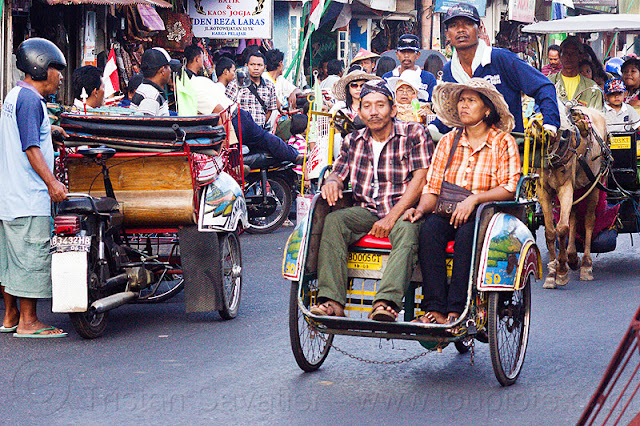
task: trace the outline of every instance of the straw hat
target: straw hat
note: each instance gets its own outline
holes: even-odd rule
[[[361,80],[365,81],[376,80],[381,80],[381,78],[377,76],[367,73],[361,70],[354,70],[341,78],[341,79],[335,82],[332,89],[335,98],[339,100],[346,101],[346,93],[347,87],[351,82]]]
[[[392,77],[388,78],[388,82],[389,86],[393,92],[397,94],[397,88],[403,85],[407,85],[411,87],[416,93],[416,94],[419,99],[428,100],[429,96],[427,92],[420,88],[421,86],[421,77],[419,72],[415,70],[406,70],[398,77]]]
[[[499,93],[493,84],[482,78],[472,78],[468,84],[450,83],[442,83],[436,86],[433,92],[432,100],[434,109],[437,115],[444,124],[450,127],[465,127],[458,116],[457,105],[461,92],[466,89],[473,90],[486,96],[497,110],[500,120],[495,124],[497,128],[506,132],[511,132],[515,125],[515,121],[502,94]]]
[[[380,55],[374,53],[367,50],[363,48],[361,48],[352,60],[349,66],[351,66],[362,60],[369,59],[376,59],[380,57]]]

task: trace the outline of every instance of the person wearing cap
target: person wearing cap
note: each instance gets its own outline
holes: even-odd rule
[[[502,95],[509,106],[509,110],[515,119],[514,132],[524,132],[522,108],[522,93],[534,98],[543,116],[543,124],[546,130],[554,134],[560,126],[560,118],[554,85],[541,73],[519,58],[511,51],[499,48],[493,48],[480,38],[481,21],[477,9],[473,6],[466,3],[458,3],[449,8],[443,20],[447,39],[455,49],[451,60],[444,66],[442,81],[447,82],[467,83],[474,77],[481,77],[491,82]],[[429,127],[432,136],[437,139],[450,130],[437,118]]]
[[[360,95],[361,101],[359,114],[367,127],[351,133],[345,138],[332,171],[321,189],[322,196],[330,206],[334,206],[342,196],[347,182],[351,183],[354,206],[334,211],[326,216],[320,242],[318,262],[318,304],[310,308],[313,315],[343,316],[348,284],[347,273],[347,247],[367,234],[381,239],[388,237],[393,247],[374,299],[369,319],[380,321],[395,321],[402,307],[402,300],[409,283],[417,251],[417,234],[420,224],[401,220],[403,213],[415,204],[420,195],[434,147],[427,133],[419,123],[395,121],[396,109],[393,94],[384,80],[369,80],[362,88]]]
[[[420,43],[418,37],[412,34],[404,34],[399,38],[396,50],[396,55],[400,65],[390,72],[383,75],[383,79],[387,80],[391,77],[398,77],[406,70],[414,70],[420,73],[421,81],[421,89],[425,91],[428,95],[428,99],[422,99],[425,101],[430,101],[432,92],[437,83],[437,81],[434,75],[416,65],[416,61],[420,56]]]
[[[604,114],[607,126],[607,132],[628,132],[634,130],[638,130],[640,126],[640,115],[634,108],[630,106],[624,101],[626,89],[623,81],[618,78],[608,80],[605,84],[604,91],[606,102],[604,106]]]
[[[558,98],[564,102],[571,100],[575,100],[588,107],[602,111],[604,102],[602,91],[600,90],[595,81],[580,74],[580,67],[581,59],[585,52],[583,44],[576,36],[569,36],[560,45],[561,50],[560,57],[562,65],[562,70],[557,73],[549,75],[549,79],[555,86]]]
[[[520,158],[515,140],[510,133],[514,127],[514,119],[504,98],[491,83],[482,78],[473,78],[466,84],[442,83],[437,86],[433,95],[433,107],[443,122],[454,129],[442,138],[436,148],[419,204],[405,213],[404,219],[413,222],[426,217],[419,234],[419,260],[423,279],[421,308],[427,313],[415,320],[419,322],[443,324],[456,321],[465,309],[472,257],[475,225],[474,210],[484,202],[513,200],[521,171]],[[470,191],[470,195],[458,204],[450,217],[437,216],[434,212],[443,181],[456,185]],[[456,241],[451,282],[447,287],[446,273],[446,246],[450,240]]]
[[[60,49],[51,41],[40,38],[30,38],[20,44],[16,52],[16,67],[25,73],[25,77],[7,95],[4,101],[0,118],[0,278],[5,307],[5,311],[0,333],[14,333],[13,337],[40,338],[62,338],[68,334],[56,327],[46,325],[39,320],[36,307],[38,299],[52,298],[50,241],[51,235],[51,202],[62,202],[67,196],[67,187],[53,175],[54,161],[54,149],[51,132],[55,130],[66,136],[62,128],[50,124],[45,97],[55,94],[63,81],[62,71],[66,66],[66,61]]]
[[[145,51],[142,56],[141,61],[141,68],[144,78],[143,82],[139,85],[132,99],[132,107],[138,114],[154,116],[169,116],[170,114],[168,101],[165,95],[164,88],[171,80],[172,70],[177,69],[180,65],[179,61],[171,58],[168,52],[164,48],[155,47]]]
[[[398,77],[391,77],[388,81],[389,86],[395,94],[397,109],[397,119],[403,121],[423,122],[427,114],[432,114],[427,103],[421,102],[417,99],[421,98],[424,99],[427,95],[420,87],[420,75],[415,70],[406,70]]]
[[[373,75],[377,60],[380,56],[363,48],[361,48],[352,60],[349,66],[357,65],[361,66],[364,71]]]

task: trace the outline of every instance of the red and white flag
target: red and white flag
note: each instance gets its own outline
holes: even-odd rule
[[[103,79],[105,86],[105,98],[109,98],[115,93],[120,90],[119,83],[119,79],[114,49],[112,48],[109,55],[104,71],[103,75]]]
[[[318,27],[324,11],[325,0],[311,0],[311,7],[309,17],[309,22],[315,25],[315,28],[319,28]]]

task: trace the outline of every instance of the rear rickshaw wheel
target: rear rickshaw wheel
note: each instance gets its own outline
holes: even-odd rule
[[[492,364],[495,375],[502,386],[508,386],[515,383],[520,373],[525,358],[528,341],[530,321],[531,289],[531,275],[528,275],[523,289],[511,292],[489,292],[488,325],[488,334]]]
[[[99,284],[99,278],[95,271],[97,266],[96,264],[95,247],[91,247],[91,251],[89,255],[88,282],[88,308],[86,312],[70,313],[69,316],[72,324],[77,333],[82,337],[86,339],[93,339],[102,335],[106,329],[107,323],[107,316],[108,312],[100,313],[95,313],[90,307],[92,303],[101,297],[98,292]]]
[[[219,236],[219,243],[221,255],[223,308],[218,312],[223,319],[232,319],[236,317],[240,304],[242,284],[242,261],[240,243],[238,237],[235,233],[226,233]]]
[[[304,316],[298,305],[298,282],[293,281],[291,286],[289,306],[289,327],[291,344],[294,357],[299,367],[303,370],[307,372],[315,371],[323,364],[330,350],[334,335],[321,332],[311,326],[308,319]],[[310,303],[310,296],[309,287],[305,285],[303,297],[305,304]],[[313,279],[316,283],[318,279]]]

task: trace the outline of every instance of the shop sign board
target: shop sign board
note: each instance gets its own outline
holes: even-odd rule
[[[573,0],[574,7],[575,6],[583,6],[585,7],[590,6],[603,6],[616,7],[618,2],[616,1],[618,0]]]
[[[508,19],[514,21],[526,23],[530,23],[534,22],[535,16],[535,0],[509,0],[508,7]]]
[[[460,2],[459,0],[435,0],[435,12],[442,13],[446,13],[449,8],[456,4]],[[486,15],[486,0],[469,0],[464,2],[475,6],[478,11],[480,16],[483,17]]]
[[[221,39],[271,39],[273,22],[273,0],[189,0],[189,12],[194,36]]]

